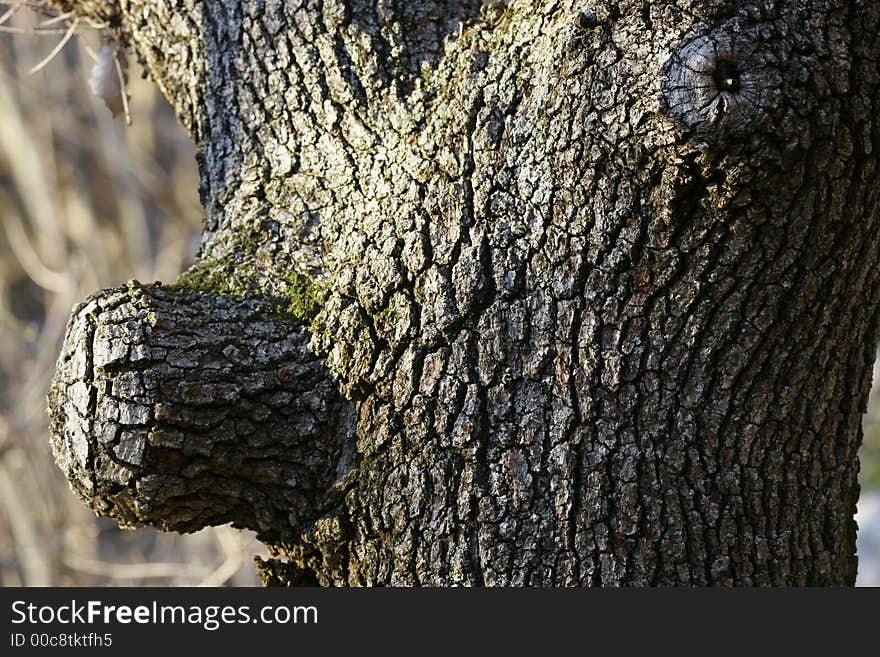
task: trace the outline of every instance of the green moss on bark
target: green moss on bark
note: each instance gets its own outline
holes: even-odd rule
[[[229,259],[202,261],[196,264],[180,276],[170,289],[181,294],[208,294],[257,298],[268,301],[279,315],[288,317],[306,325],[312,324],[324,304],[325,294],[323,287],[313,278],[298,271],[291,271],[273,286],[254,266],[238,264]]]

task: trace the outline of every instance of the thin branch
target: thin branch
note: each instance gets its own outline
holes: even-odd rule
[[[60,22],[63,22],[70,18],[75,18],[75,12],[71,11],[50,18],[38,24],[34,29],[39,29],[51,26],[56,24]]]
[[[44,68],[63,48],[72,37],[79,23],[79,19],[77,16],[70,24],[68,29],[64,36],[48,55],[39,63],[28,72],[32,75]]]
[[[235,574],[241,568],[244,558],[239,532],[227,526],[216,528],[215,536],[225,557],[222,563],[199,583],[199,587],[219,587],[225,585]]]
[[[28,237],[20,216],[14,209],[10,209],[6,215],[4,225],[5,231],[11,251],[22,268],[31,280],[37,285],[50,292],[61,292],[66,290],[69,284],[66,274],[62,272],[58,272],[45,265]]]
[[[52,584],[52,556],[47,548],[45,541],[41,540],[39,516],[31,506],[27,506],[28,492],[20,489],[20,480],[13,475],[13,465],[7,459],[0,463],[0,507],[9,524],[24,575],[25,584],[31,586],[47,586]]]
[[[114,54],[114,62],[121,93],[125,119],[127,125],[131,126],[132,122],[128,100],[128,93],[124,75],[119,58],[119,48],[117,44],[116,52]]]
[[[0,25],[2,25],[9,21],[21,8],[24,5],[16,4],[10,6],[8,10],[0,16]]]
[[[190,569],[187,564],[167,563],[122,564],[90,559],[76,554],[66,553],[62,555],[63,564],[76,571],[94,575],[103,576],[116,580],[167,579],[178,577]]]

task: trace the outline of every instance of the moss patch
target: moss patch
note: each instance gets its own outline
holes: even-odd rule
[[[325,298],[325,290],[310,277],[298,272],[293,272],[284,278],[288,286],[284,296],[287,303],[283,310],[284,314],[290,315],[306,323],[312,323],[323,306]]]
[[[275,313],[308,325],[312,324],[323,306],[327,291],[311,277],[294,270],[282,277],[280,282],[271,290],[267,291],[269,281],[257,274],[256,268],[224,259],[200,262],[182,274],[168,289],[178,294],[207,294],[256,298],[268,302]]]

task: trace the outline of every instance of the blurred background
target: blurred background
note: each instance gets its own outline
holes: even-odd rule
[[[102,42],[96,30],[82,23],[64,48],[53,54],[68,30],[68,20],[54,21],[22,4],[0,3],[0,586],[81,585],[258,585],[252,556],[266,551],[251,535],[225,526],[183,536],[150,530],[126,531],[92,513],[73,496],[50,454],[45,395],[71,307],[98,289],[118,285],[130,279],[173,281],[191,260],[197,246],[202,217],[193,145],[153,84],[140,78],[140,66],[130,61],[129,80],[131,127],[121,116],[114,120],[102,101],[91,94],[88,80],[94,62],[86,48],[97,54]]]
[[[45,396],[71,307],[93,292],[135,278],[144,282],[173,281],[190,262],[197,247],[202,218],[193,145],[153,84],[140,78],[140,67],[132,60],[129,70],[130,128],[122,116],[115,118],[89,88],[89,76],[102,41],[96,29],[82,24],[69,36],[69,20],[41,14],[41,2],[0,3],[0,586],[258,585],[251,557],[266,551],[250,534],[222,526],[185,536],[150,530],[120,530],[113,521],[97,518],[74,497],[53,460],[49,446]],[[875,366],[874,389],[864,422],[865,438],[862,454],[862,496],[859,506],[859,585],[880,585],[880,366]]]

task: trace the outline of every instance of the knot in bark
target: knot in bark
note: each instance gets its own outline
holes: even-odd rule
[[[737,25],[688,40],[675,51],[665,66],[662,79],[664,101],[669,111],[684,130],[704,138],[722,141],[759,130],[771,120],[773,112],[779,101],[781,81],[773,61],[773,55],[763,47],[760,35],[754,30],[739,30]]]

